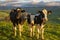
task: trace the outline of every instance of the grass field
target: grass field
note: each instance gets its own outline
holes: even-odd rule
[[[45,35],[45,40],[60,40],[60,10],[58,9],[54,10],[53,10],[52,14],[48,16],[49,20],[50,21],[46,22],[45,29],[44,37]],[[29,32],[27,28],[28,28],[27,24],[24,24],[24,33],[22,33],[22,37],[18,37],[20,36],[18,34],[15,38],[12,34],[13,30],[12,32],[12,26],[13,26],[11,22],[1,21],[0,22],[0,40],[37,40],[36,37],[37,36],[35,36],[31,38],[29,36]],[[3,18],[9,15],[8,12],[0,11],[0,17],[4,17]]]

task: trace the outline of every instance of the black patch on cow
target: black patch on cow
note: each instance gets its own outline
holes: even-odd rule
[[[10,19],[14,26],[16,26],[16,23],[18,26],[18,22],[16,18],[17,14],[17,11],[15,10],[13,10],[13,13],[11,10],[10,15]]]
[[[46,17],[45,16],[42,11],[39,11],[39,15],[34,17],[34,24],[40,24],[41,25],[42,24],[44,20],[42,18]]]
[[[30,24],[31,24],[31,20],[30,15],[29,13],[27,16],[27,23]]]

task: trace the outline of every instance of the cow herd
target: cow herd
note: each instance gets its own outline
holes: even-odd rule
[[[29,26],[29,32],[30,34],[29,35],[30,35],[30,37],[34,36],[35,34],[34,34],[35,27],[37,29],[37,39],[39,39],[39,36],[41,36],[41,39],[44,39],[44,26],[45,26],[44,24],[45,24],[46,21],[48,21],[47,15],[48,16],[48,14],[50,14],[52,12],[45,9],[43,9],[40,11],[37,12],[37,14],[33,15],[25,11],[25,10],[23,10],[22,8],[16,8],[16,9],[12,9],[10,13],[10,19],[13,24],[14,27],[13,27],[14,34],[16,36],[16,30],[17,30],[17,27],[18,27],[19,33],[20,36],[22,36],[22,34],[21,33],[24,32],[22,31],[23,30],[23,25],[24,25],[25,21],[28,23],[28,26]],[[18,26],[17,26],[18,25]]]

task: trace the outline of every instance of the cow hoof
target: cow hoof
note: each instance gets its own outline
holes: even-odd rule
[[[40,39],[43,40],[44,40],[44,38]]]

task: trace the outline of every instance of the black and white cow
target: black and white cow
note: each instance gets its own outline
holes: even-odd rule
[[[35,34],[34,33],[33,27],[35,29],[33,25],[34,25],[34,15],[28,14],[27,17],[27,21],[29,28],[30,33],[30,37],[31,37]]]
[[[13,28],[14,35],[16,36],[16,25],[18,25],[18,22],[16,18],[17,14],[16,10],[14,9],[12,9],[10,13],[10,19],[13,24],[14,27]]]
[[[27,14],[29,13],[25,12],[25,10],[22,10],[20,14],[19,12],[17,18],[18,19],[18,23],[19,33],[21,37],[21,33],[23,30],[23,25],[26,20],[27,20]]]
[[[23,10],[20,8],[15,9],[17,10],[13,9],[11,10],[10,15],[10,19],[13,24],[14,28],[13,26],[14,34],[16,37],[16,31],[17,27],[16,26],[18,25],[19,34],[21,37],[22,28],[27,16],[26,15],[25,10]]]
[[[38,12],[38,14],[35,15],[35,17],[33,17],[31,15],[28,15],[30,19],[28,20],[30,24],[31,27],[30,27],[30,36],[34,35],[35,26],[34,25],[36,25],[37,28],[37,33],[39,33],[37,34],[37,38],[39,38],[39,34],[41,33],[41,38],[44,39],[44,35],[43,35],[44,34],[44,27],[45,25],[44,25],[46,21],[48,21],[48,18],[47,18],[48,14],[50,14],[52,12],[45,9],[44,9],[43,10]],[[34,16],[34,15],[33,15]],[[33,18],[33,19],[32,18]],[[32,19],[32,20],[31,19]],[[41,32],[40,32],[41,31]]]
[[[43,9],[43,10],[38,13],[40,13],[37,18],[37,25],[38,37],[36,38],[39,38],[39,34],[41,33],[41,38],[44,39],[44,28],[45,24],[48,20],[48,14],[50,14],[52,12],[45,9]]]

